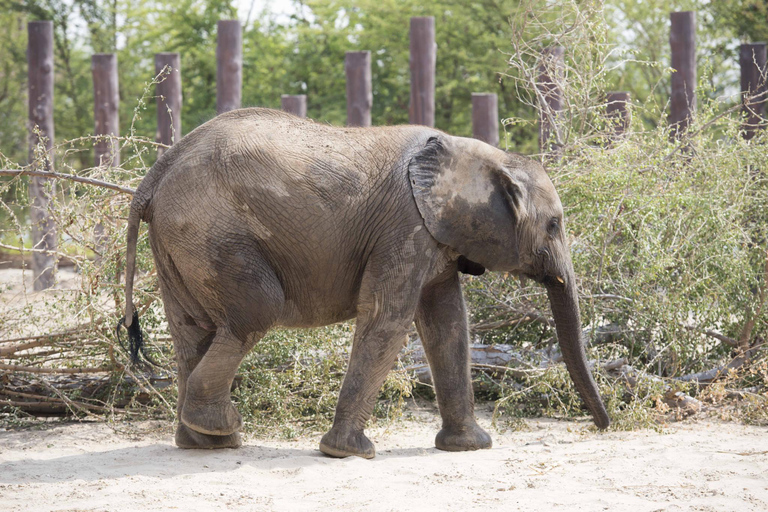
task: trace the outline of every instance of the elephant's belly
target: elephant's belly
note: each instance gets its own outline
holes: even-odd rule
[[[279,321],[280,326],[294,328],[302,328],[319,327],[345,321],[356,317],[356,305],[345,301],[320,300],[316,301],[311,301],[307,304],[288,299],[285,302],[282,316]]]

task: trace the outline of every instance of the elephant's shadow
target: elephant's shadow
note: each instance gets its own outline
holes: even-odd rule
[[[277,448],[251,445],[235,449],[213,450],[181,450],[169,443],[156,443],[147,445],[129,447],[50,458],[31,458],[0,462],[0,484],[51,483],[75,481],[89,481],[108,480],[134,476],[143,476],[161,479],[203,473],[223,473],[235,471],[245,466],[253,470],[268,472],[301,468],[318,465],[327,465],[355,461],[372,463],[395,457],[410,457],[424,455],[437,450],[433,448],[411,447],[384,451],[371,461],[354,458],[344,459],[335,459],[325,456],[318,449]]]

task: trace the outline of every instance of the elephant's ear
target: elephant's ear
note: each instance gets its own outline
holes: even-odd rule
[[[505,165],[504,152],[476,140],[442,135],[428,139],[427,143],[409,162],[409,177],[416,204],[430,234],[439,242],[452,248],[470,260],[492,270],[513,270],[519,261],[517,228],[520,220],[526,215],[526,188]]]

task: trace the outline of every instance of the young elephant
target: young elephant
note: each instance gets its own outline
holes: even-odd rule
[[[394,363],[410,325],[415,321],[431,368],[443,424],[434,444],[442,450],[471,450],[491,447],[491,437],[476,424],[469,363],[467,317],[457,271],[481,272],[485,268],[525,275],[545,286],[550,297],[558,338],[569,373],[599,428],[606,428],[610,422],[586,362],[582,340],[575,279],[566,242],[561,201],[541,165],[527,158],[505,152],[473,139],[454,137],[427,127],[335,128],[264,108],[230,111],[197,128],[166,152],[150,170],[133,197],[128,224],[125,324],[135,341],[140,328],[131,303],[139,220],[149,223],[149,236],[177,359],[179,384],[177,446],[184,448],[239,447],[241,418],[230,399],[231,382],[242,359],[272,327],[314,327],[357,318],[351,355],[331,430],[321,439],[320,448],[327,455],[373,457],[376,450],[363,432],[379,390]]]

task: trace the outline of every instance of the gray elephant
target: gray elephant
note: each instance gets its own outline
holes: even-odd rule
[[[376,449],[363,432],[379,391],[414,320],[431,367],[443,426],[434,441],[438,449],[457,451],[491,447],[491,437],[476,423],[469,363],[467,318],[458,271],[481,272],[483,268],[525,275],[547,287],[558,338],[569,373],[599,428],[607,428],[609,419],[587,364],[582,339],[575,278],[566,241],[561,201],[541,165],[525,157],[508,153],[476,140],[451,136],[434,129],[418,126],[339,128],[304,120],[275,110],[252,108],[224,113],[189,133],[159,159],[136,190],[128,219],[125,324],[136,348],[140,331],[132,300],[137,238],[141,219],[149,224],[149,236],[178,366],[178,427],[174,441],[181,448],[239,447],[242,419],[230,399],[231,384],[242,359],[272,327],[315,327],[357,318],[348,369],[341,389],[332,428],[321,440],[320,451],[335,457],[373,457]]]

